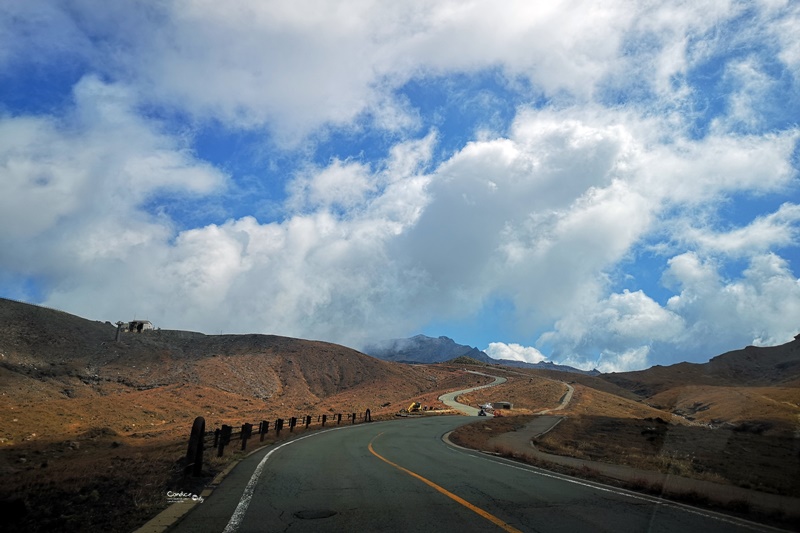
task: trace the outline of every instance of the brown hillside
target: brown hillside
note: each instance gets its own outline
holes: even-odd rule
[[[204,335],[199,333],[158,330],[123,334],[116,343],[116,327],[108,322],[96,322],[41,307],[0,299],[0,471],[5,479],[0,491],[0,506],[7,528],[30,531],[131,531],[168,504],[163,494],[180,486],[197,492],[182,475],[179,459],[185,455],[188,436],[195,416],[204,416],[208,431],[226,424],[239,427],[242,423],[309,415],[363,413],[369,408],[374,416],[388,416],[415,400],[432,406],[440,393],[492,381],[488,378],[434,365],[421,367],[382,361],[334,344],[266,335]],[[235,447],[220,460],[209,454],[208,465],[196,483],[206,483],[237,454]],[[265,443],[278,438],[272,433]]]
[[[684,387],[676,387],[649,398],[648,403],[695,421],[717,426],[738,428],[748,424],[759,424],[752,428],[763,432],[778,428],[794,428],[800,416],[800,390],[792,387],[722,387],[693,385]]]
[[[772,347],[756,347],[752,346],[720,355],[703,364],[683,363],[667,366],[657,366],[641,371],[605,374],[600,377],[620,387],[631,391],[642,397],[649,397],[675,387],[690,385],[731,386],[779,386],[797,382],[800,377],[800,340],[796,339],[784,345]]]
[[[333,410],[348,412],[366,409],[396,411],[397,404],[437,389],[451,389],[476,382],[474,376],[436,367],[416,367],[386,362],[334,344],[268,335],[204,335],[199,333],[159,330],[140,333],[123,333],[119,342],[115,342],[116,326],[26,304],[0,299],[0,386],[4,392],[0,398],[0,444],[82,432],[101,425],[121,434],[134,435],[144,426],[170,430],[199,414],[206,415],[210,427],[270,417]]]

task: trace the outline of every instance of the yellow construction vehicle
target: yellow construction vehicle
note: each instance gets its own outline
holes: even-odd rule
[[[400,410],[401,411],[395,415],[397,416],[406,416],[410,413],[415,413],[421,411],[422,405],[418,402],[412,402],[408,408],[404,408]]]

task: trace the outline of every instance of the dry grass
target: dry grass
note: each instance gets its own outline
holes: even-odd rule
[[[463,395],[459,398],[459,402],[471,405],[476,405],[488,402],[496,402],[507,401],[513,403],[515,412],[524,414],[550,408],[556,407],[567,390],[565,384],[531,375],[530,377],[513,374],[508,374],[506,383],[498,386],[479,390],[469,394]]]
[[[596,461],[627,465],[632,467],[720,483],[729,483],[739,486],[782,495],[800,497],[800,459],[798,441],[791,435],[765,435],[740,431],[671,424],[655,419],[644,420],[586,416],[566,419],[552,432],[537,440],[536,444],[541,451]]]
[[[622,397],[576,383],[572,385],[575,390],[572,400],[567,408],[559,412],[560,415],[571,416],[590,416],[594,415],[625,419],[665,418],[672,422],[680,424],[686,423],[683,419],[671,415],[641,402]]]
[[[742,499],[728,501],[716,500],[696,489],[667,489],[663,483],[642,478],[619,479],[606,476],[597,469],[586,466],[574,467],[557,464],[538,458],[533,452],[495,443],[495,437],[524,426],[532,417],[521,416],[498,419],[483,420],[460,428],[451,435],[453,442],[463,446],[495,453],[501,456],[560,473],[674,500],[693,505],[711,508],[768,524],[795,529],[800,525],[795,517],[786,516],[782,512],[754,507],[749,501]],[[630,453],[624,452],[634,467],[650,470],[668,471],[676,475],[705,479],[711,481],[725,481],[715,475],[697,476],[698,458],[657,457],[633,458]],[[780,479],[791,484],[796,477],[795,472],[783,473]],[[679,429],[692,431],[699,428],[672,426]],[[550,435],[555,435],[566,422],[562,422]],[[567,455],[578,456],[574,449],[569,449]],[[596,455],[587,454],[587,458],[599,459]],[[789,467],[796,471],[796,465]],[[625,422],[634,422],[629,418]],[[797,454],[795,449],[795,464]]]
[[[728,483],[765,492],[800,497],[800,443],[795,434],[795,427],[775,422],[753,420],[715,429],[648,405],[574,383],[575,391],[571,404],[561,413],[568,416],[556,429],[539,439],[536,444],[542,451],[583,459],[623,465],[718,483]],[[493,450],[491,438],[525,425],[530,417],[485,420],[460,429],[453,434],[454,441],[468,447],[487,450]],[[793,409],[790,404],[797,391],[765,388],[747,390],[743,398],[769,398],[759,404],[757,413],[764,416],[763,406],[778,405],[777,413]],[[506,388],[517,394],[524,394],[524,388],[534,384],[509,381],[507,385],[498,387],[497,396],[512,395]],[[739,412],[734,405],[729,412]],[[724,403],[725,395],[716,400]],[[527,405],[540,405],[537,400]]]
[[[176,443],[154,443],[143,446],[133,445],[109,431],[99,431],[96,436],[87,436],[70,441],[33,444],[8,450],[3,455],[2,467],[5,482],[0,489],[0,500],[15,503],[19,513],[4,513],[4,526],[30,531],[130,531],[133,525],[144,521],[166,505],[165,489],[181,477],[181,468],[175,457],[181,457],[183,445]]]
[[[750,421],[769,421],[770,425],[769,431],[777,432],[800,429],[800,388],[780,387],[731,387],[709,386],[685,386],[671,389],[649,398],[647,402],[662,409],[682,415],[691,420],[716,425],[735,425]]]
[[[482,419],[478,422],[473,423],[460,427],[451,433],[450,438],[451,441],[461,446],[474,449],[488,451],[492,451],[492,446],[489,441],[494,437],[508,432],[515,431],[525,426],[533,417],[529,415],[523,415],[521,416],[515,416],[496,418],[488,418]]]
[[[167,490],[198,493],[225,466],[242,455],[237,441],[227,447],[223,458],[218,460],[212,450],[207,451],[203,478],[184,480],[181,463],[194,417],[204,415],[208,431],[225,424],[235,426],[283,417],[356,412],[359,418],[369,407],[375,419],[388,418],[415,399],[433,407],[441,393],[491,381],[487,378],[431,366],[419,368],[403,367],[400,376],[413,374],[413,380],[388,386],[386,381],[364,379],[361,383],[325,398],[311,398],[305,391],[294,395],[288,385],[270,401],[193,383],[176,383],[140,391],[120,383],[101,382],[89,385],[79,380],[41,379],[5,375],[6,379],[14,378],[14,388],[5,388],[0,400],[0,471],[6,480],[0,489],[0,510],[4,515],[4,526],[30,531],[131,531],[168,505]],[[257,435],[248,444],[248,452],[259,444]],[[71,398],[60,392],[68,388]],[[273,433],[264,444],[274,441]]]

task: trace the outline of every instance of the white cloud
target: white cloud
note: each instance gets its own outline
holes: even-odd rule
[[[797,245],[797,202],[731,227],[717,221],[718,203],[730,195],[790,192],[796,178],[797,127],[771,132],[760,101],[777,86],[772,55],[797,73],[797,6],[775,2],[753,5],[753,23],[733,23],[746,7],[741,2],[642,3],[618,2],[512,2],[500,10],[493,2],[382,3],[256,2],[71,3],[68,9],[33,0],[0,6],[0,73],[7,75],[20,65],[49,65],[69,57],[76,70],[94,70],[74,87],[70,112],[6,114],[0,117],[0,162],[5,190],[0,200],[0,236],[4,270],[47,279],[47,304],[111,319],[123,312],[146,312],[166,326],[218,331],[266,331],[352,343],[414,330],[432,320],[473,316],[491,299],[509,299],[525,332],[551,330],[541,339],[566,361],[609,369],[631,369],[647,364],[667,346],[686,348],[701,339],[710,350],[729,328],[760,344],[795,334],[788,317],[797,316],[797,279],[775,249]],[[359,130],[399,139],[382,161],[336,154],[326,165],[303,162],[290,171],[282,221],[267,221],[248,216],[190,229],[145,204],[167,191],[179,201],[225,191],[227,176],[191,152],[191,129],[198,121],[234,130],[270,131],[287,148],[316,133]],[[435,151],[441,131],[410,141],[410,133],[435,122],[396,91],[410,80],[450,80],[449,75],[493,72],[522,102],[511,125],[490,119],[473,141],[444,156]],[[677,294],[663,306],[642,290],[615,289],[613,276],[645,240],[670,258],[664,280]],[[721,80],[737,89],[726,96],[692,83],[691,72],[711,59],[725,63]],[[710,120],[707,133],[698,133],[706,99],[723,98],[726,111]],[[497,342],[497,348],[527,359],[542,356],[536,349]],[[449,93],[464,111],[493,97]],[[168,133],[144,113],[183,122],[181,133]],[[729,259],[750,261],[747,271],[731,275]],[[616,92],[631,98],[617,106]]]
[[[743,60],[734,62],[727,66],[725,77],[733,89],[727,97],[728,112],[723,116],[716,118],[712,121],[711,127],[712,131],[745,131],[750,132],[763,130],[766,119],[763,114],[761,107],[765,101],[769,101],[768,93],[776,83],[765,71],[760,59],[752,56]]]
[[[179,232],[173,237],[168,231],[144,245],[128,245],[124,264],[95,256],[48,297],[46,304],[58,308],[68,307],[86,315],[113,318],[122,311],[146,315],[160,327],[200,330],[208,333],[229,332],[271,332],[300,337],[333,340],[355,345],[367,338],[388,336],[398,328],[417,328],[421,316],[431,317],[429,310],[411,314],[424,291],[425,276],[415,271],[399,269],[398,262],[386,253],[387,243],[415,221],[426,204],[425,177],[419,173],[428,160],[435,134],[420,140],[397,144],[380,171],[372,173],[360,166],[350,168],[338,161],[303,176],[308,186],[298,190],[298,196],[315,210],[295,213],[282,222],[260,223],[252,216]],[[345,215],[329,210],[334,201],[343,198],[336,190],[315,189],[314,184],[337,182],[337,175],[355,172],[363,180],[380,185],[375,198]],[[349,176],[340,181],[349,185]]]
[[[606,351],[602,355],[596,367],[596,369],[603,373],[632,371],[644,369],[650,366],[648,355],[651,349],[647,346],[640,346],[626,351],[620,354]]]
[[[528,347],[513,343],[509,344],[501,342],[493,342],[484,350],[486,354],[495,359],[512,360],[533,363],[545,361],[546,357],[534,347]]]
[[[296,178],[287,187],[291,192],[291,197],[287,202],[290,208],[300,211],[322,207],[331,208],[352,209],[363,204],[367,194],[375,190],[376,184],[371,182],[370,169],[365,165],[353,162],[343,162],[336,159],[325,169],[309,169],[305,174]]]
[[[717,231],[708,227],[693,227],[688,220],[681,220],[676,223],[672,233],[675,239],[685,245],[696,247],[706,254],[723,254],[730,257],[749,257],[757,253],[764,253],[777,247],[791,246],[796,242],[800,233],[800,206],[790,203],[785,203],[776,212],[757,217],[746,226],[725,232]]]
[[[720,199],[725,195],[739,191],[765,192],[778,192],[787,188],[797,174],[791,163],[791,157],[800,136],[800,130],[791,129],[784,132],[772,134],[739,136],[723,136],[711,135],[701,140],[690,140],[680,135],[666,142],[654,144],[636,160],[633,181],[642,194],[661,199],[673,205],[698,205]]]
[[[800,73],[800,6],[793,2],[778,0],[772,2],[766,2],[765,16],[772,24],[764,24],[768,31],[778,43],[778,51],[777,56],[794,74],[796,79]]]
[[[5,18],[16,21],[3,40],[9,63],[40,47],[48,58],[68,50],[99,71],[136,86],[148,101],[174,106],[201,118],[214,118],[235,127],[269,127],[281,142],[293,143],[326,125],[345,126],[369,116],[372,124],[390,131],[417,127],[418,113],[393,92],[411,79],[496,68],[510,80],[527,79],[535,89],[556,100],[590,102],[609,87],[654,91],[671,104],[691,96],[676,80],[709,54],[706,48],[688,41],[713,42],[716,49],[735,36],[718,35],[725,23],[742,14],[739,3],[711,1],[653,5],[625,2],[509,2],[501,10],[492,2],[349,2],[346,7],[325,2],[234,2],[222,4],[197,0],[157,4],[102,4],[81,1],[61,10],[46,2],[13,2]],[[759,30],[780,24],[791,28],[796,22],[796,10],[775,11],[764,7],[755,19]],[[796,41],[780,32],[780,54],[788,64],[794,64]],[[44,39],[43,35],[58,36],[59,46]],[[755,30],[746,33],[753,38],[764,38]],[[24,32],[26,25],[43,31]]]
[[[487,298],[499,296],[513,300],[520,325],[536,328],[556,324],[540,341],[552,346],[555,357],[586,367],[602,354],[604,368],[631,368],[648,360],[652,343],[671,343],[715,311],[712,298],[704,308],[683,303],[696,299],[691,280],[704,270],[677,257],[671,263],[669,276],[682,295],[663,308],[641,291],[609,293],[609,273],[646,236],[663,228],[661,213],[689,196],[700,206],[729,191],[782,188],[791,180],[790,147],[797,134],[688,140],[666,122],[595,108],[579,117],[576,110],[520,110],[508,137],[471,142],[434,169],[429,168],[438,133],[394,145],[384,161],[363,162],[333,159],[326,167],[307,167],[291,181],[286,220],[262,223],[250,216],[175,233],[172,220],[147,214],[141,205],[156,191],[167,188],[186,194],[206,194],[224,185],[225,177],[187,152],[180,142],[131,113],[131,92],[87,77],[75,90],[75,112],[66,120],[43,117],[8,118],[0,126],[11,141],[3,163],[14,172],[13,193],[6,212],[39,238],[36,247],[22,249],[19,234],[5,236],[11,248],[20,250],[19,266],[37,260],[41,272],[58,271],[59,281],[45,303],[95,316],[132,308],[169,327],[231,332],[264,331],[350,343],[413,331],[433,319],[472,316]],[[767,250],[759,241],[776,245],[794,240],[798,208],[788,203],[781,210],[726,235],[712,233],[695,219],[683,236],[704,249],[746,254]],[[765,325],[759,339],[781,337]],[[769,290],[760,295],[764,305],[778,294]],[[712,267],[700,284],[719,278]],[[43,167],[52,174],[37,185]],[[44,216],[30,214],[37,201]],[[536,358],[538,352],[528,351],[518,357]]]
[[[227,177],[206,163],[196,160],[181,141],[159,132],[157,125],[139,117],[132,110],[132,96],[125,87],[106,84],[93,77],[85,77],[74,87],[74,109],[62,117],[45,116],[0,116],[0,167],[4,176],[4,193],[0,198],[0,242],[7,253],[6,266],[29,274],[59,276],[95,259],[127,260],[136,249],[167,238],[171,232],[171,221],[148,214],[141,209],[142,204],[159,192],[169,191],[181,197],[201,195],[223,189]]]
[[[646,368],[656,361],[667,364],[684,360],[701,361],[729,350],[747,345],[778,345],[789,341],[798,333],[796,317],[800,315],[800,281],[791,272],[786,261],[773,254],[753,255],[749,266],[738,278],[729,280],[720,274],[718,265],[691,252],[670,258],[664,280],[679,291],[663,307],[640,291],[614,294],[590,308],[584,308],[556,322],[554,330],[541,336],[539,342],[553,347],[553,359],[560,363],[587,369],[595,367],[604,372],[617,372]]]
[[[688,330],[675,342],[709,351],[703,355],[710,356],[721,346],[728,346],[732,343],[766,345],[782,344],[792,339],[798,330],[797,318],[800,314],[800,281],[792,274],[786,261],[773,253],[753,255],[748,268],[744,270],[738,279],[727,280],[719,273],[717,265],[710,260],[703,260],[694,253],[688,252],[670,259],[666,277],[680,287],[680,294],[669,298],[666,309],[686,318]]]
[[[604,368],[632,370],[645,368],[650,344],[656,342],[667,342],[682,334],[685,326],[682,317],[664,308],[641,291],[631,292],[626,290],[621,293],[611,294],[608,298],[593,302],[581,308],[577,308],[556,322],[554,330],[541,335],[539,342],[553,347],[553,359],[563,364],[568,364],[586,369],[601,365],[596,361],[601,355]],[[635,364],[641,365],[634,369]]]
[[[800,281],[792,273],[786,260],[766,250],[793,243],[797,233],[797,206],[785,203],[776,213],[757,218],[747,227],[719,234],[707,228],[675,230],[675,234],[684,233],[682,238],[701,252],[685,252],[670,258],[662,282],[677,293],[663,307],[641,291],[612,294],[606,299],[589,300],[556,321],[553,330],[542,335],[538,343],[551,347],[554,360],[582,368],[598,367],[602,371],[632,370],[648,366],[654,357],[663,362],[676,362],[682,358],[700,360],[746,344],[773,345],[790,341],[797,332],[796,316],[800,308]],[[721,272],[727,263],[726,257],[747,258],[751,265],[734,279],[727,279]]]
[[[61,6],[45,0],[9,0],[0,4],[0,71],[14,68],[26,62],[32,61],[41,65],[51,62],[64,61],[74,61],[76,57],[91,55],[92,44],[68,11]]]

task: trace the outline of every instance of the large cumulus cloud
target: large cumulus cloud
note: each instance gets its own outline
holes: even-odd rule
[[[61,80],[66,96],[56,109],[1,110],[0,161],[5,193],[0,198],[1,279],[39,279],[43,303],[88,316],[115,319],[144,314],[165,327],[235,332],[261,331],[359,344],[365,340],[407,335],[431,322],[474,318],[492,301],[508,301],[514,312],[510,331],[536,348],[497,338],[491,349],[519,359],[536,360],[542,354],[578,366],[620,371],[680,357],[702,358],[743,343],[778,343],[793,336],[800,296],[787,251],[796,250],[799,218],[796,196],[798,130],[780,112],[800,108],[797,103],[799,11],[792,3],[701,2],[659,5],[624,2],[532,3],[451,2],[425,3],[229,2],[184,1],[123,3],[15,1],[0,6],[0,76],[55,67],[82,75]],[[197,225],[170,215],[165,203],[215,208],[214,197],[233,198],[244,180],[203,160],[194,145],[195,132],[211,127],[254,134],[259,149],[300,160],[262,202],[278,205],[270,217],[240,213]],[[488,73],[518,102],[507,124],[500,119],[448,153],[440,149],[442,135],[402,91],[409,82]],[[387,149],[378,157],[333,154],[327,161],[313,157],[315,147],[333,133],[362,131],[382,139]],[[733,222],[719,214],[726,201],[783,194],[785,201]],[[660,295],[636,286],[637,258],[651,253]],[[451,91],[465,113],[481,99]]]

